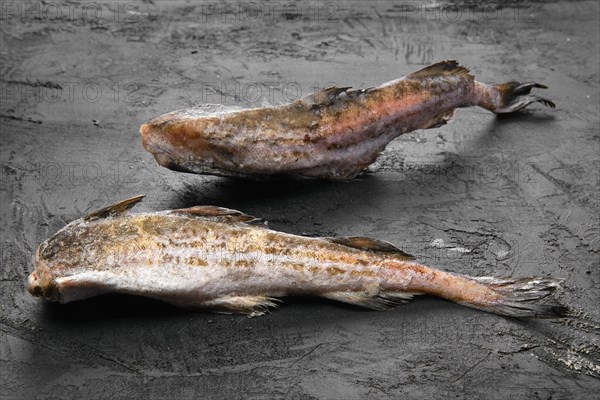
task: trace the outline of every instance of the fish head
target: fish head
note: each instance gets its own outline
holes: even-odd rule
[[[223,127],[222,122],[226,115],[233,115],[240,109],[233,107],[227,107],[219,105],[204,105],[189,109],[170,112],[141,125],[140,130],[143,147],[154,156],[155,160],[162,166],[172,170],[184,172],[197,172],[205,169],[209,170],[219,165],[235,169],[238,163],[236,159],[236,154],[243,153],[239,145],[234,152],[220,140],[219,132],[228,132],[231,128]]]
[[[192,120],[180,118],[178,112],[174,112],[162,116],[141,126],[140,131],[144,148],[153,155],[156,161],[162,166],[175,171],[186,172],[192,172],[186,166],[188,160],[193,159],[197,163],[201,163],[206,162],[208,167],[213,154],[213,149],[209,142],[207,134],[201,127],[203,121],[195,122]]]
[[[55,280],[52,275],[52,271],[49,267],[47,260],[44,260],[41,255],[44,249],[48,247],[48,240],[39,245],[33,260],[34,270],[28,277],[27,288],[28,292],[33,296],[42,298],[46,300],[55,302],[59,300],[59,292]]]
[[[175,153],[175,144],[177,135],[173,131],[168,129],[169,121],[164,115],[161,119],[152,121],[141,126],[140,131],[142,139],[142,144],[145,149],[153,155],[158,163],[163,166],[170,169],[176,169],[177,161],[173,154]]]
[[[59,279],[71,276],[77,273],[76,269],[78,265],[85,261],[84,245],[77,239],[81,234],[78,220],[68,225],[39,245],[33,259],[34,271],[28,276],[27,289],[31,295],[42,298],[46,300],[56,302],[60,301]]]

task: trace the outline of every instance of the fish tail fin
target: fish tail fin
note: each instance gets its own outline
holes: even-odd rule
[[[562,281],[558,279],[539,277],[516,278],[476,277],[468,277],[473,281],[486,286],[488,290],[484,300],[463,300],[457,302],[463,305],[501,315],[512,317],[535,318],[561,318],[571,316],[568,308],[555,303],[540,302],[560,287]]]
[[[476,81],[475,92],[476,104],[495,113],[509,113],[520,110],[533,103],[538,102],[550,108],[555,108],[555,103],[548,99],[530,93],[534,88],[545,89],[548,87],[538,83],[523,83],[513,81],[493,86],[489,86]]]

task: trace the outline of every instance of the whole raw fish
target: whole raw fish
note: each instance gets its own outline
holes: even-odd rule
[[[400,135],[414,130],[437,127],[446,123],[452,116],[455,109],[461,107],[479,106],[496,113],[510,113],[537,101],[554,108],[554,102],[529,93],[534,88],[546,88],[541,84],[512,82],[496,85],[489,85],[475,81],[470,72],[455,61],[443,61],[399,79],[384,84],[375,88],[352,90],[348,87],[330,87],[285,105],[250,109],[231,109],[210,105],[171,112],[142,125],[140,129],[143,145],[155,158],[160,165],[177,171],[228,176],[254,176],[278,174],[290,174],[331,179],[352,179],[374,161],[389,142]]]
[[[278,298],[289,295],[309,295],[322,297],[377,310],[392,308],[416,294],[427,294],[441,297],[460,304],[498,314],[515,317],[563,317],[567,311],[564,307],[537,302],[558,288],[558,281],[550,278],[476,278],[448,273],[418,264],[412,257],[386,242],[362,237],[340,238],[318,238],[298,236],[270,230],[255,222],[255,218],[234,210],[210,206],[203,206],[161,212],[132,214],[126,212],[144,197],[138,196],[97,211],[69,224],[39,246],[35,258],[35,271],[29,276],[28,289],[31,294],[53,301],[65,303],[111,292],[123,293],[159,299],[182,307],[259,315],[275,305]]]

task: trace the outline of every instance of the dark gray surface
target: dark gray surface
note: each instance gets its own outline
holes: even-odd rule
[[[0,282],[0,398],[334,398],[441,398],[590,399],[600,390],[599,335],[599,107],[598,2],[519,3],[515,6],[434,6],[429,10],[400,7],[416,3],[376,2],[373,8],[354,2],[279,3],[262,7],[260,16],[242,11],[238,3],[209,3],[148,1],[123,3],[117,12],[113,2],[99,3],[102,18],[91,22],[76,3],[16,2],[17,10],[2,3],[1,204],[2,275]],[[154,210],[211,203],[239,209],[270,221],[271,228],[312,235],[366,235],[394,242],[429,265],[471,275],[548,275],[567,279],[559,300],[575,309],[580,318],[555,321],[517,321],[479,312],[433,298],[421,298],[392,312],[369,312],[325,301],[292,298],[268,316],[256,318],[185,312],[153,301],[113,295],[64,306],[46,305],[23,290],[33,252],[40,241],[85,212],[139,193],[148,195],[138,210]],[[141,147],[138,132],[140,123],[158,114],[208,101],[245,106],[277,102],[331,83],[368,88],[443,59],[458,59],[482,81],[531,80],[550,85],[545,95],[558,103],[557,110],[542,109],[500,118],[481,109],[460,110],[451,124],[437,129],[412,133],[393,142],[370,173],[352,182],[253,182],[179,174],[159,167]],[[62,17],[58,17],[53,4],[62,4]],[[257,87],[263,92],[254,103]]]

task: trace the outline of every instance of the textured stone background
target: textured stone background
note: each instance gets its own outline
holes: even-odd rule
[[[132,398],[325,398],[338,399],[389,398],[590,399],[600,390],[599,237],[599,9],[598,1],[496,4],[432,3],[427,7],[411,2],[324,1],[255,3],[251,10],[238,3],[148,0],[133,2],[1,2],[1,163],[0,398]],[[580,318],[555,321],[518,321],[478,312],[434,298],[421,298],[392,312],[376,313],[314,299],[290,299],[269,315],[259,318],[185,312],[155,301],[113,295],[64,306],[49,305],[31,297],[23,290],[33,251],[41,241],[83,213],[139,193],[148,195],[138,210],[155,210],[212,203],[238,209],[270,221],[271,228],[311,235],[366,235],[394,242],[429,265],[471,275],[551,275],[567,279],[559,300],[575,308]],[[482,81],[533,80],[550,86],[544,94],[558,103],[556,111],[537,106],[526,112],[501,118],[480,109],[459,110],[453,122],[441,128],[408,134],[391,143],[371,172],[351,182],[252,182],[175,173],[159,167],[140,145],[138,127],[143,121],[168,111],[205,102],[250,106],[282,102],[331,83],[364,87],[380,84],[443,59],[458,59]]]

